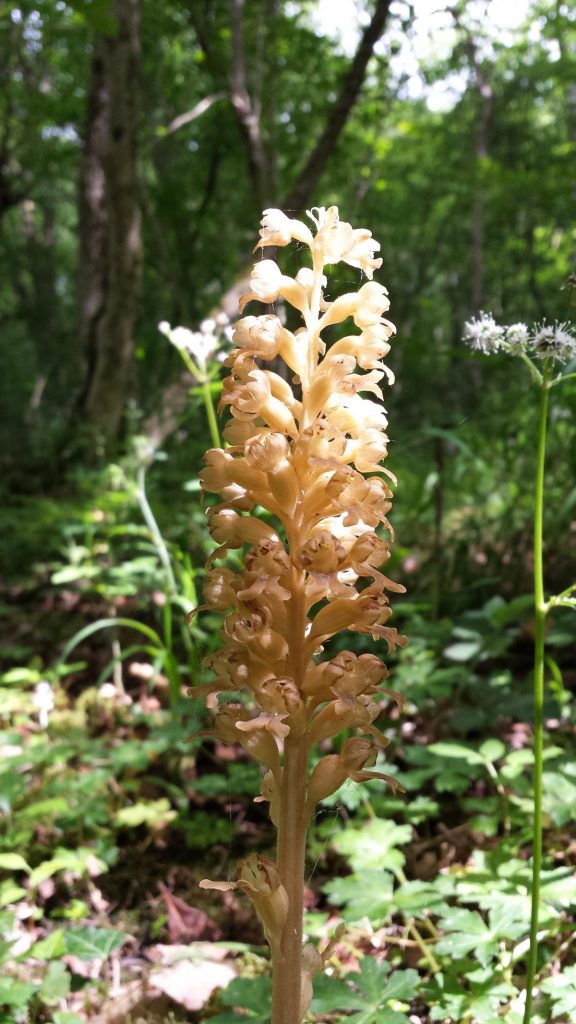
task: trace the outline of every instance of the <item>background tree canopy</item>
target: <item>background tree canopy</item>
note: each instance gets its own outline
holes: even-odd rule
[[[359,1021],[520,1024],[514,1001],[522,987],[531,799],[532,516],[538,404],[525,367],[501,354],[482,359],[462,342],[465,321],[485,309],[503,324],[575,321],[576,13],[563,0],[457,0],[452,5],[413,0],[24,0],[0,5],[0,526],[2,669],[0,676],[0,747],[18,770],[0,769],[0,962],[13,963],[12,936],[30,922],[12,988],[0,985],[0,1021],[73,1024],[86,1019],[77,994],[90,986],[78,963],[115,956],[130,932],[135,959],[149,943],[173,944],[218,938],[246,943],[241,973],[265,974],[249,913],[235,905],[238,927],[187,916],[215,848],[221,863],[271,841],[265,814],[252,804],[259,773],[238,751],[230,763],[189,736],[203,728],[202,709],[181,695],[203,675],[202,657],[217,647],[220,622],[212,613],[184,627],[185,614],[197,604],[209,540],[197,482],[203,454],[213,441],[202,398],[218,396],[223,370],[214,359],[204,390],[157,327],[163,321],[195,330],[221,312],[235,320],[263,207],[277,207],[302,220],[310,207],[338,205],[342,219],[370,230],[383,248],[378,280],[388,287],[397,332],[389,359],[397,384],[385,394],[391,442],[388,466],[398,477],[392,518],[397,536],[389,574],[408,586],[394,613],[411,642],[394,667],[395,685],[408,702],[405,717],[383,712],[406,802],[368,783],[329,800],[311,838],[317,873],[308,933],[326,937],[336,911],[352,924],[352,945],[339,962],[385,947],[370,944],[378,934],[404,957],[394,1000],[381,1003],[388,963],[364,964],[355,988],[317,989],[316,1022],[333,1007]],[[545,792],[546,860],[539,1022],[562,1022],[576,1016],[576,985],[570,944],[574,910],[574,614],[562,607],[547,632],[547,724],[550,755]],[[561,591],[576,579],[576,380],[556,388],[550,414],[544,519],[547,593]],[[249,992],[240,976],[212,1011],[214,1024],[233,1024],[237,1005],[261,1023],[266,984]],[[358,271],[341,264],[335,276],[338,294],[358,286]],[[190,1006],[180,1019],[202,1020]]]

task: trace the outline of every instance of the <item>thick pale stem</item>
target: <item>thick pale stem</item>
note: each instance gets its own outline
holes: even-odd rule
[[[273,954],[272,1024],[302,1024],[302,942],[304,895],[304,867],[308,819],[306,800],[309,741],[307,735],[301,737],[289,735],[285,742],[278,829],[277,864],[282,881],[288,896],[288,914],[279,951]],[[306,611],[305,574],[295,570],[292,575],[290,606],[288,610],[289,622],[289,638],[293,678],[301,691],[307,666],[304,657],[304,643],[307,618]],[[322,262],[317,256],[314,261],[315,282],[309,315],[306,319],[309,349],[308,381],[312,377],[318,361],[318,325],[321,295]],[[296,551],[300,544],[301,518],[298,512],[287,535],[289,550]],[[307,388],[303,386],[302,405],[302,428],[308,425]]]
[[[274,956],[273,967],[272,1024],[301,1024],[302,961],[302,929],[304,886],[304,864],[307,829],[303,811],[305,806],[308,750],[306,737],[291,739],[286,740],[278,834],[277,865],[288,896],[289,908],[279,953]]]
[[[534,590],[535,624],[534,685],[534,809],[533,832],[533,868],[532,872],[530,940],[526,987],[526,1000],[523,1024],[529,1024],[532,1012],[533,988],[536,971],[538,946],[537,942],[542,854],[542,786],[543,740],[544,671],[545,622],[546,610],[544,595],[543,562],[543,514],[546,435],[549,393],[546,380],[541,388],[534,518]]]

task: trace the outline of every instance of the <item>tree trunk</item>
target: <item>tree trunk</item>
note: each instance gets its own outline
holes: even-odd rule
[[[86,374],[79,412],[92,432],[109,441],[117,434],[129,387],[136,302],[141,258],[141,236],[136,164],[138,116],[137,103],[140,44],[140,0],[113,0],[113,11],[118,29],[113,36],[98,35],[95,43],[88,99],[88,118],[80,180],[80,273],[79,277],[80,331],[86,362]]]

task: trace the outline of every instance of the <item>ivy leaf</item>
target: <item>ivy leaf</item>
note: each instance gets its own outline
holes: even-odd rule
[[[7,1006],[19,1009],[25,1008],[35,992],[35,986],[30,983],[17,981],[12,978],[0,978],[0,1006]]]
[[[87,927],[64,933],[64,946],[67,953],[75,955],[81,960],[104,959],[121,946],[126,940],[126,934],[113,929],[102,929],[91,927]]]
[[[40,994],[43,1000],[49,1005],[53,1005],[58,1003],[67,996],[70,990],[71,980],[71,976],[67,969],[65,964],[61,961],[53,961],[49,965],[40,989]]]
[[[47,961],[52,960],[63,955],[65,950],[64,943],[64,933],[62,929],[54,929],[46,938],[35,943],[27,953],[27,957],[33,958],[38,960]]]

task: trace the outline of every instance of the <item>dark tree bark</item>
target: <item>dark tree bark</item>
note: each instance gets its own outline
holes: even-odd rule
[[[133,331],[141,258],[141,237],[136,158],[137,154],[138,82],[140,50],[140,0],[113,0],[113,11],[118,30],[114,36],[99,35],[95,43],[88,100],[88,115],[80,182],[80,272],[79,276],[80,330],[86,361],[86,377],[79,410],[89,428],[107,440],[112,439],[118,431],[129,387],[133,345]]]
[[[245,141],[250,175],[260,207],[264,207],[271,199],[269,183],[268,162],[262,135],[260,110],[248,92],[246,76],[243,23],[244,13],[244,0],[231,0],[232,60],[230,98]]]
[[[383,33],[389,13],[391,0],[377,0],[373,15],[362,36],[356,53],[348,71],[344,78],[338,95],[330,111],[323,131],[303,167],[296,178],[283,205],[287,210],[299,210],[305,208],[334,150],[352,109],[358,99],[365,77],[368,63],[373,54],[375,46]]]

